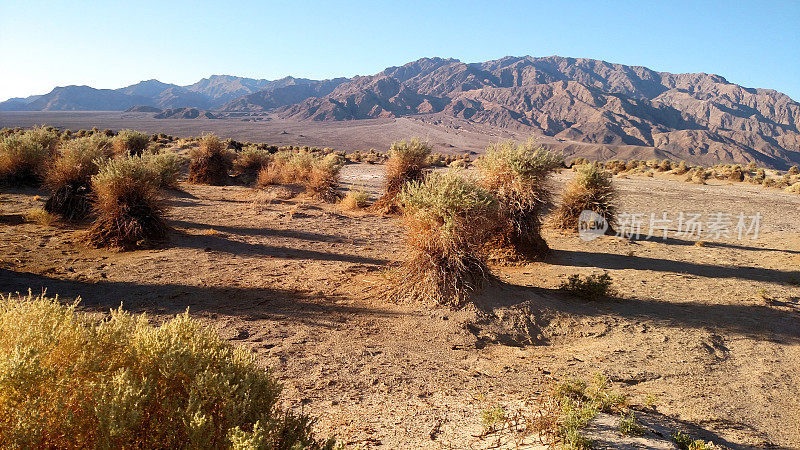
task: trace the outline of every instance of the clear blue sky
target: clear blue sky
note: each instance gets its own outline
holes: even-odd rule
[[[340,76],[367,75],[426,56],[455,57],[467,63],[515,55],[584,57],[648,67],[659,71],[716,73],[745,86],[777,89],[800,101],[800,1],[517,1],[512,2],[376,1],[285,1],[267,2],[243,1],[105,2],[0,0],[0,99],[46,93],[57,85],[84,84],[102,88],[118,88],[149,78],[184,85],[215,73],[273,79],[289,75],[319,79]]]

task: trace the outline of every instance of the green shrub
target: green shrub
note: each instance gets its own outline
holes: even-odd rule
[[[164,188],[173,188],[177,187],[179,178],[181,173],[184,162],[183,158],[172,152],[167,152],[169,151],[155,154],[148,154],[143,157],[143,160],[146,165],[153,173],[157,186]]]
[[[409,252],[401,267],[395,271],[397,286],[395,293],[397,297],[444,304],[459,305],[474,291],[481,288],[490,273],[482,257],[481,248],[485,243],[496,219],[497,202],[492,194],[472,180],[463,176],[459,171],[451,170],[443,173],[431,173],[424,180],[407,183],[398,196],[403,206],[404,224]]]
[[[550,188],[547,184],[548,178],[563,162],[562,156],[550,153],[531,140],[526,143],[519,145],[512,141],[490,144],[486,152],[477,162],[481,173],[483,186],[498,196],[502,220],[496,233],[496,245],[501,249],[510,249],[513,254],[532,259],[540,257],[547,252],[549,248],[541,235],[541,218],[546,210],[551,204],[551,195]]]
[[[150,325],[145,316],[135,316],[115,309],[106,320],[99,321],[76,311],[76,305],[62,306],[55,298],[0,296],[0,446],[10,448],[320,448],[333,446],[316,439],[311,432],[312,421],[308,416],[294,414],[279,407],[280,386],[268,372],[259,368],[251,354],[224,341],[211,329],[183,314],[156,327]]]
[[[57,134],[44,128],[38,127],[25,131],[15,132],[0,139],[0,180],[17,183],[32,184],[40,181],[46,172],[46,165],[58,146],[59,138]]]
[[[590,275],[581,280],[580,275],[576,274],[569,276],[567,281],[562,283],[559,288],[564,291],[583,299],[590,300],[597,300],[608,297],[611,293],[610,287],[612,282],[611,278],[606,272],[601,275]]]
[[[150,140],[150,136],[144,133],[128,129],[124,129],[119,131],[119,132],[113,141],[115,151],[120,155],[124,155],[139,156],[143,154],[148,147]]]
[[[403,140],[392,143],[389,153],[389,158],[385,167],[385,177],[386,189],[384,195],[373,205],[376,209],[386,213],[396,212],[400,210],[397,197],[407,182],[422,180],[424,170],[428,165],[428,158],[431,152],[431,146],[418,138],[413,138],[409,141]]]
[[[611,173],[606,171],[596,164],[581,166],[576,176],[567,187],[560,204],[554,215],[554,222],[557,228],[577,230],[579,225],[579,218],[581,213],[586,210],[595,212],[606,220],[610,230],[615,225],[617,210],[616,202],[618,195],[613,183]]]

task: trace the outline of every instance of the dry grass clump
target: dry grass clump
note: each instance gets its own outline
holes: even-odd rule
[[[148,147],[150,140],[150,136],[144,133],[128,129],[124,129],[119,131],[117,135],[113,140],[113,145],[115,152],[119,155],[141,156]]]
[[[23,184],[33,184],[39,182],[44,174],[46,165],[58,146],[60,137],[52,130],[41,127],[37,127],[24,131],[16,131],[3,137],[0,141],[0,180]]]
[[[350,190],[342,199],[339,204],[344,210],[356,210],[368,206],[369,194],[362,190]]]
[[[233,175],[245,184],[250,185],[256,181],[260,171],[269,164],[271,157],[270,153],[266,150],[259,149],[255,146],[250,146],[245,148],[237,154],[233,162]]]
[[[617,211],[616,203],[617,193],[613,183],[611,174],[594,164],[581,167],[575,177],[566,188],[559,206],[555,212],[553,222],[559,228],[571,230],[577,230],[579,225],[579,218],[582,211],[587,210],[592,211],[603,217],[611,230],[615,224]]]
[[[269,372],[259,368],[253,356],[220,338],[214,330],[183,313],[157,327],[150,325],[146,316],[134,316],[119,309],[112,311],[106,320],[100,321],[76,311],[76,304],[63,306],[55,299],[29,296],[0,296],[0,413],[0,445],[10,448],[263,448],[278,449],[301,448],[331,448],[334,443],[317,440],[311,430],[312,418],[279,408],[281,388]]]
[[[407,182],[422,180],[424,170],[429,164],[429,156],[431,152],[430,144],[414,137],[410,141],[402,140],[393,143],[390,149],[390,155],[385,167],[386,187],[385,194],[374,204],[374,208],[385,213],[394,213],[399,212],[400,208],[397,197]]]
[[[60,147],[53,163],[48,167],[45,177],[45,186],[52,192],[44,207],[48,212],[59,215],[63,219],[67,221],[78,221],[84,219],[91,211],[92,206],[91,189],[91,177],[98,173],[100,165],[104,159],[111,156],[111,151],[108,139],[93,136],[89,137],[77,138],[66,141]]]
[[[431,173],[422,181],[414,181],[406,184],[398,196],[403,205],[406,240],[409,252],[407,258],[395,272],[396,285],[395,297],[442,304],[459,305],[474,291],[480,289],[488,278],[490,273],[483,259],[482,248],[496,220],[497,202],[493,195],[475,181],[465,177],[458,171],[453,170],[443,173]]]
[[[94,207],[97,216],[89,232],[89,242],[98,247],[112,247],[127,249],[147,247],[165,238],[168,228],[163,218],[163,202],[159,187],[159,181],[156,175],[139,156],[106,161],[100,168],[98,174],[92,177],[92,189],[96,199]]]
[[[229,177],[229,172],[233,165],[234,153],[228,150],[226,145],[220,141],[216,135],[212,134],[206,134],[200,139],[199,146],[193,149],[190,154],[189,177],[189,182],[199,184],[217,185],[218,186],[227,184]]]
[[[52,226],[57,223],[58,217],[42,208],[34,208],[27,211],[23,214],[23,218],[26,222],[39,224],[45,226]]]
[[[550,249],[541,235],[541,218],[552,202],[550,188],[547,183],[549,177],[563,162],[562,156],[547,151],[532,141],[519,145],[512,141],[490,144],[486,153],[476,162],[481,172],[483,186],[498,197],[502,219],[496,232],[496,244],[501,250],[510,249],[514,256],[534,259],[542,256]]]
[[[335,201],[338,197],[337,189],[339,172],[344,162],[344,158],[337,154],[331,153],[321,156],[308,151],[293,152],[289,151],[280,151],[272,156],[271,160],[258,174],[257,183],[258,187],[265,187],[270,185],[283,184],[289,185],[293,184],[302,185],[307,195],[324,201]]]

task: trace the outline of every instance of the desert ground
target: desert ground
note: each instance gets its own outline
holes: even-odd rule
[[[325,147],[352,152],[357,150],[366,151],[372,148],[383,152],[395,141],[412,136],[418,136],[428,141],[436,153],[482,153],[489,143],[509,139],[526,141],[533,131],[529,128],[498,128],[439,114],[421,115],[396,118],[331,121],[296,120],[284,119],[270,113],[216,113],[226,115],[219,119],[154,119],[153,114],[112,111],[54,111],[12,112],[2,111],[0,115],[0,127],[28,127],[44,125],[73,130],[97,128],[118,130],[128,128],[150,133],[165,133],[184,138],[212,132],[223,138],[254,142],[266,142],[277,146],[290,145]],[[635,145],[607,145],[573,141],[541,135],[536,138],[540,144],[567,156],[585,156],[595,160],[668,158],[677,161],[683,159],[708,165],[719,161],[698,156],[672,155],[668,152]]]
[[[102,312],[115,307],[146,313],[156,322],[186,310],[240,345],[248,347],[282,381],[287,405],[319,417],[316,430],[354,448],[485,448],[510,444],[500,436],[483,436],[480,412],[498,406],[509,407],[531,401],[563,379],[605,374],[615,389],[628,395],[642,422],[661,433],[646,438],[613,438],[613,446],[673,448],[668,431],[679,429],[728,448],[797,448],[800,436],[800,270],[800,220],[800,196],[741,183],[688,184],[665,178],[615,178],[623,212],[637,212],[762,214],[758,239],[676,237],[674,225],[669,240],[604,236],[589,242],[547,227],[544,234],[553,252],[544,262],[492,267],[497,280],[463,308],[388,301],[389,270],[403,259],[401,218],[359,211],[341,211],[336,205],[290,197],[280,190],[262,191],[243,186],[216,187],[185,184],[168,193],[170,240],[160,249],[123,252],[89,248],[84,241],[85,227],[26,223],[21,215],[43,204],[47,193],[33,188],[10,188],[2,193],[0,228],[0,292],[46,292],[68,302],[80,297],[83,310]],[[557,290],[569,274],[606,273],[613,278],[614,298],[598,301],[582,301]],[[378,194],[382,181],[382,166],[350,163],[342,169],[342,188],[357,186]],[[587,431],[601,448],[607,433],[602,415]],[[554,176],[554,189],[558,193],[574,173],[568,170]],[[644,406],[651,397],[658,398],[654,407]]]

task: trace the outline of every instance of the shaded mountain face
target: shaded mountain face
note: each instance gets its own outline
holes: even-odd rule
[[[705,74],[673,74],[595,60],[557,57],[536,58],[525,56],[469,64],[453,59],[425,58],[369,76],[318,81],[288,77],[273,81],[216,75],[185,87],[150,80],[116,90],[103,90],[82,86],[59,87],[46,95],[0,102],[0,110],[123,110],[139,104],[165,109],[186,108],[229,111],[270,111],[283,118],[321,121],[437,115],[533,134],[544,134],[565,142],[615,146],[635,146],[655,149],[657,154],[677,159],[755,162],[780,169],[800,162],[800,104],[774,90],[745,88],[728,82],[722,76]]]

